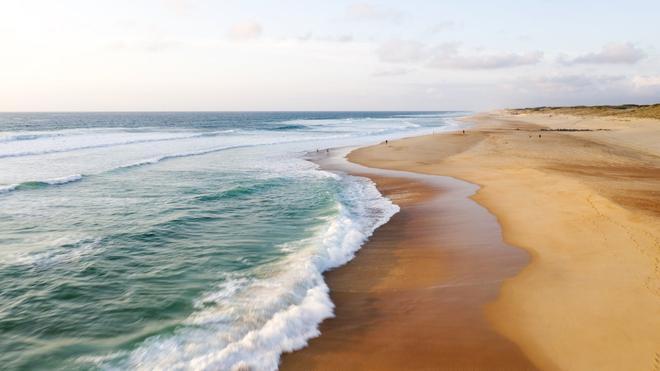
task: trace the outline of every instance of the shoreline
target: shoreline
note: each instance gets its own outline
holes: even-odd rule
[[[368,168],[333,157],[336,150],[328,157],[315,160],[323,169],[367,177],[375,182],[380,192],[400,207],[401,211],[377,230],[352,261],[341,267],[326,273],[325,278],[336,306],[335,317],[320,324],[321,336],[310,340],[306,348],[282,356],[281,369],[418,369],[436,365],[465,369],[514,366],[518,369],[536,369],[516,345],[493,330],[483,314],[482,307],[497,297],[502,282],[520,271],[529,261],[527,253],[503,243],[495,217],[468,197],[476,191],[476,186],[453,178]]]
[[[448,176],[478,185],[480,189],[468,200],[476,202],[497,218],[496,223],[508,245],[522,248],[531,258],[529,264],[503,282],[500,293],[481,306],[484,322],[500,337],[522,351],[522,358],[532,366],[509,363],[505,367],[511,369],[537,367],[541,369],[660,369],[660,120],[532,114],[514,115],[500,112],[473,116],[468,119],[474,123],[465,135],[458,132],[412,137],[356,149],[347,156],[350,162],[378,169],[402,170],[409,173]],[[348,299],[335,301],[337,284],[349,287],[356,282],[341,281],[341,276],[350,277],[349,271],[370,271],[367,255],[373,255],[379,234],[400,233],[409,225],[392,220],[379,229],[362,248],[355,259],[344,266],[328,273],[328,282],[337,307],[336,318],[323,322],[320,337],[310,340],[308,348],[282,356],[282,369],[321,368],[366,368],[370,367],[397,368],[393,362],[377,364],[378,358],[362,353],[339,350],[370,343],[367,354],[389,346],[387,357],[398,350],[399,339],[378,342],[380,333],[364,331],[357,342],[348,341],[349,337],[333,337],[332,332],[345,317],[342,308],[351,304]],[[456,367],[445,360],[418,361],[425,352],[413,348],[407,357],[421,363],[404,363],[407,368]],[[388,190],[379,176],[359,173],[375,180],[384,195],[396,197],[396,192],[411,193],[399,184]],[[421,342],[446,337],[445,333],[438,332]],[[419,199],[420,205],[430,205],[432,201]],[[478,357],[479,352],[458,357]],[[376,327],[388,327],[386,322],[379,322]],[[428,322],[435,320],[436,314],[427,317]],[[395,263],[389,270],[399,269]]]

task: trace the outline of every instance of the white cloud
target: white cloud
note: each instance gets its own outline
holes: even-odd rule
[[[312,40],[314,36],[312,32],[307,32],[301,36],[297,37],[297,40],[302,41],[308,41]]]
[[[377,77],[387,77],[400,76],[408,74],[411,70],[403,68],[393,68],[395,69],[386,70],[377,72],[372,74],[372,76]]]
[[[589,105],[594,104],[655,103],[660,92],[660,82],[654,86],[654,77],[641,78],[622,75],[602,74],[593,75],[583,74],[549,74],[515,78],[507,81],[502,81],[497,87],[491,86],[494,91],[508,91],[507,96],[508,104],[505,100],[503,105],[529,106],[552,105]]]
[[[634,64],[646,57],[646,53],[641,49],[630,43],[612,43],[604,46],[600,51],[587,53],[570,58],[564,55],[559,57],[559,62],[566,65],[581,64]]]
[[[437,23],[431,27],[431,33],[439,33],[450,29],[456,26],[455,22],[451,21],[443,21],[438,23]]]
[[[300,36],[293,39],[302,42],[319,42],[342,43],[349,43],[355,41],[354,35],[350,34],[328,35],[315,35],[311,32],[307,32],[307,33],[301,36]]]
[[[386,62],[399,63],[416,62],[425,59],[429,56],[429,51],[425,44],[416,41],[395,39],[386,42],[379,47],[376,52],[380,60]]]
[[[163,4],[179,15],[189,15],[193,9],[197,6],[197,0],[163,0]]]
[[[660,88],[660,75],[655,76],[633,76],[632,82],[635,88]]]
[[[626,80],[625,76],[617,75],[595,75],[573,74],[555,74],[546,76],[527,78],[523,78],[516,82],[516,85],[525,89],[535,89],[547,92],[561,93],[562,92],[572,92],[590,90],[606,90],[611,88],[615,85],[625,84]]]
[[[444,68],[469,69],[496,69],[509,68],[528,65],[533,65],[539,63],[543,57],[543,53],[539,51],[534,51],[521,53],[503,52],[494,52],[482,54],[466,55],[462,55],[455,50],[448,53],[444,52],[435,55],[429,65],[433,67]]]
[[[247,40],[259,38],[261,35],[263,30],[260,24],[256,22],[252,21],[249,21],[236,24],[230,29],[228,35],[231,39],[236,40]]]
[[[358,20],[381,21],[400,22],[403,18],[403,13],[394,9],[386,8],[367,3],[354,3],[347,10],[347,14],[349,18]]]
[[[437,68],[460,69],[498,69],[537,64],[543,59],[543,52],[535,51],[520,53],[504,52],[480,52],[476,54],[461,54],[458,43],[447,43],[430,47],[420,42],[409,40],[391,40],[378,47],[377,54],[380,60],[384,62],[397,63],[423,63],[430,67]]]
[[[144,40],[122,40],[110,42],[107,46],[109,50],[118,51],[138,51],[154,53],[169,51],[185,46],[183,42],[177,40],[161,39],[146,39]]]
[[[341,35],[337,37],[337,41],[340,42],[344,43],[347,42],[351,42],[354,40],[353,36],[349,34],[344,34],[346,35]]]

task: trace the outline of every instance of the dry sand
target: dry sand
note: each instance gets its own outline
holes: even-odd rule
[[[348,157],[351,161],[373,167],[453,176],[482,186],[474,199],[498,217],[506,243],[523,248],[532,255],[532,262],[519,274],[505,283],[498,298],[486,306],[486,317],[498,332],[519,346],[536,366],[543,369],[580,370],[660,370],[660,120],[580,117],[548,114],[509,115],[503,112],[471,118],[477,124],[466,134],[448,134],[411,138],[356,150]],[[544,129],[586,129],[598,131],[540,131]]]

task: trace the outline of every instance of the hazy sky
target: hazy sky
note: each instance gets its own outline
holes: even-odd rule
[[[82,1],[60,0],[0,0],[0,111],[67,110],[403,110],[482,109],[531,105],[645,103],[660,102],[660,1],[491,0],[475,1],[409,0],[405,1],[183,0]]]

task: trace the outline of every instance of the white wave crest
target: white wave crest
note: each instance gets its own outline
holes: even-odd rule
[[[39,182],[45,183],[51,185],[59,185],[74,182],[79,181],[83,179],[83,175],[81,174],[73,174],[75,175],[65,176],[66,177],[53,178],[41,181]]]
[[[6,142],[10,144],[21,141],[39,141],[40,146],[46,146],[38,150],[22,150],[23,146],[28,145],[21,143],[20,149],[6,149],[0,148],[0,158],[22,157],[29,156],[44,155],[92,149],[96,149],[138,144],[142,144],[174,141],[217,136],[228,133],[234,132],[236,130],[223,130],[210,132],[189,134],[159,133],[159,137],[153,138],[144,138],[122,139],[111,136],[106,134],[106,138],[102,135],[93,136],[93,132],[87,135],[77,134],[78,140],[72,142],[75,144],[68,144],[67,140],[71,140],[72,135],[68,135],[61,133],[27,135],[29,134],[17,135],[0,138],[0,142]],[[87,144],[88,141],[106,140],[97,143]],[[37,144],[30,143],[31,147]],[[128,135],[131,133],[122,133]]]
[[[23,186],[32,185],[43,185],[47,186],[52,185],[61,185],[82,180],[84,176],[81,174],[75,174],[73,175],[65,176],[63,177],[51,178],[43,180],[38,180],[28,181],[21,183],[12,184],[0,186],[0,194],[7,193],[14,191],[20,190]]]
[[[0,194],[5,193],[7,193],[15,190],[18,188],[19,184],[8,184],[10,185],[6,185],[0,186]]]
[[[11,134],[0,136],[0,142],[9,142],[16,141],[33,140],[43,138],[48,138],[59,137],[64,136],[64,134],[58,133],[35,133],[25,134],[19,133],[21,134]]]
[[[196,156],[217,152],[225,150],[247,147],[253,146],[255,145],[235,145],[233,146],[229,146],[217,147],[196,151],[184,152],[167,155],[160,156],[152,158],[141,160],[127,164],[118,166],[116,169],[123,169],[136,167],[146,165],[154,164],[169,159]]]

